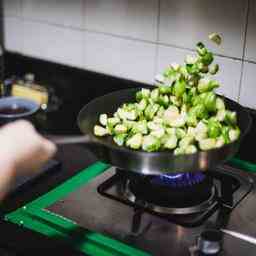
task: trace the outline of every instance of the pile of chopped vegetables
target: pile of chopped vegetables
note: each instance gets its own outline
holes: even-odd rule
[[[153,89],[142,89],[135,94],[135,102],[131,103],[123,103],[111,117],[106,114],[101,114],[99,118],[100,125],[95,125],[93,133],[97,136],[112,136],[115,143],[120,146],[125,146],[135,150],[143,149],[143,151],[152,152],[166,150],[174,150],[174,155],[185,154],[191,154],[201,150],[203,151],[221,147],[225,144],[231,143],[239,138],[240,131],[237,125],[237,118],[236,113],[226,109],[224,100],[213,91],[221,85],[217,81],[212,78],[219,70],[218,64],[213,64],[214,58],[213,53],[208,50],[203,43],[199,42],[196,47],[196,56],[186,56],[184,65],[172,64],[166,69],[162,75],[157,76],[157,86]],[[221,37],[215,33],[209,36],[211,40],[217,44],[221,44]]]

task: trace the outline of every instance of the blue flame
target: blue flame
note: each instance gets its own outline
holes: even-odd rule
[[[185,173],[167,174],[161,175],[152,179],[151,181],[153,184],[162,185],[173,187],[185,187],[194,185],[200,183],[205,177],[205,175],[201,172],[194,172],[192,173]]]

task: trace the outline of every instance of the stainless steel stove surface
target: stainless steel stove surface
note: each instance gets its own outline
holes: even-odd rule
[[[228,229],[241,232],[256,237],[256,207],[255,186],[256,178],[252,175],[237,169],[225,166],[217,169],[217,173],[230,175],[239,181],[239,185],[233,190],[233,206],[230,198],[222,198],[217,200],[229,200],[229,205],[217,203],[219,206],[213,211],[206,218],[194,225],[191,225],[191,217],[189,220],[189,225],[184,224],[180,225],[174,223],[176,218],[182,218],[177,215],[170,218],[153,214],[145,208],[145,204],[138,207],[131,204],[123,192],[123,179],[112,182],[116,177],[116,170],[111,168],[98,176],[88,184],[75,191],[65,198],[50,206],[48,210],[72,220],[82,227],[107,235],[150,253],[154,255],[168,256],[173,255],[190,255],[190,248],[194,245],[197,238],[204,229],[208,227],[225,227]],[[223,255],[256,255],[256,246],[229,236],[224,234]],[[225,187],[219,185],[215,183],[219,194],[231,195],[219,190],[225,190]],[[231,184],[226,183],[222,184],[228,186]]]

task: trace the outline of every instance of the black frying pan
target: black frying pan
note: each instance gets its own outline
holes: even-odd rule
[[[132,150],[128,148],[119,146],[114,143],[111,136],[105,137],[96,137],[93,132],[94,125],[98,123],[99,115],[103,113],[112,114],[124,103],[134,101],[135,93],[141,89],[136,88],[117,91],[95,99],[86,105],[80,112],[78,118],[78,124],[81,131],[84,135],[83,137],[69,137],[55,139],[56,143],[86,143],[94,153],[98,159],[117,167],[121,169],[127,170],[142,174],[159,174],[168,173],[189,172],[206,171],[226,161],[236,153],[239,147],[240,142],[248,131],[251,125],[251,118],[247,111],[239,104],[229,99],[225,98],[227,108],[237,112],[238,120],[238,125],[241,130],[241,135],[239,140],[220,148],[207,151],[200,151],[194,154],[175,156],[172,151],[154,152],[150,153],[138,150]]]

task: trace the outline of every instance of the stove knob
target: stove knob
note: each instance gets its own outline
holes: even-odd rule
[[[203,231],[198,239],[197,243],[197,247],[199,252],[199,255],[210,255],[212,256],[219,255],[222,249],[222,232],[214,229],[209,229],[207,230]]]

